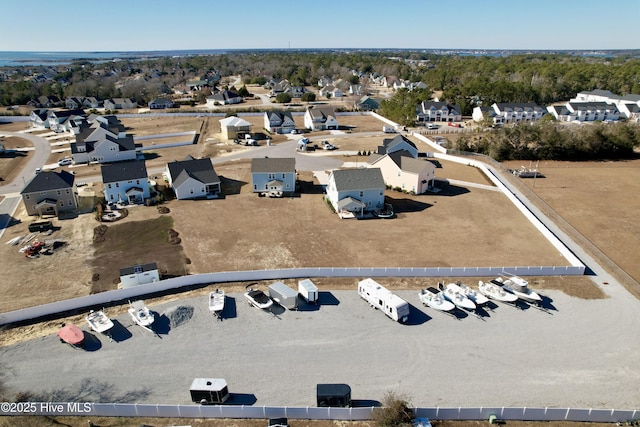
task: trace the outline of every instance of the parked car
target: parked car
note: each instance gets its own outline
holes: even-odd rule
[[[454,123],[450,122],[449,121],[448,126],[452,127],[461,128],[463,127],[462,124],[458,123]]]
[[[321,142],[324,150],[333,150],[337,148],[326,140]]]
[[[437,124],[429,123],[427,125],[427,129],[437,129],[439,126]]]
[[[64,166],[71,165],[73,160],[71,159],[73,158],[64,158],[58,161],[58,163],[59,166]]]

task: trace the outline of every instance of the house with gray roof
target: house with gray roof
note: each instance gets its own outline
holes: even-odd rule
[[[351,217],[362,217],[365,213],[375,211],[384,208],[384,193],[386,186],[380,168],[374,168],[344,169],[339,169],[331,172],[326,189],[326,199],[330,202],[334,209],[342,218]]]
[[[148,177],[146,166],[144,161],[126,161],[106,165],[102,165],[101,169],[105,198],[108,203],[129,204],[143,204],[150,196],[150,183]]]
[[[151,109],[166,109],[173,108],[174,106],[174,102],[169,99],[162,97],[159,98],[156,98],[151,101],[148,105],[150,110]]]
[[[313,107],[308,107],[304,115],[304,127],[310,130],[338,130],[339,126],[335,112],[332,107],[327,107],[311,106]]]
[[[296,175],[295,162],[295,158],[271,158],[266,157],[262,158],[252,158],[251,170],[253,193],[267,194],[272,197],[277,196],[282,196],[287,193],[291,193],[295,192]]]
[[[386,186],[398,190],[414,194],[423,194],[434,186],[435,174],[436,166],[432,163],[424,159],[415,158],[408,152],[404,150],[399,150],[389,154],[381,155],[372,154],[369,163],[369,167],[379,168],[381,172]]]
[[[120,277],[120,282],[123,288],[131,288],[131,287],[149,283],[158,282],[160,278],[158,267],[156,262],[149,262],[151,263],[142,264],[121,268],[119,273]]]
[[[103,105],[104,105],[105,110],[115,110],[128,109],[132,109],[137,107],[137,103],[128,98],[111,98],[104,101]]]
[[[86,113],[81,109],[74,109],[72,110],[48,110],[47,114],[48,128],[57,133],[71,131],[77,122],[84,120],[86,117]]]
[[[296,125],[293,117],[291,111],[266,111],[264,114],[264,128],[268,131],[272,133],[281,134],[289,134],[292,130],[296,129]]]
[[[494,103],[491,107],[499,117],[501,114],[504,118],[504,124],[509,123],[530,122],[540,120],[547,111],[546,109],[534,103]]]
[[[417,115],[416,117],[418,122],[458,122],[462,120],[462,113],[460,107],[456,105],[448,104],[445,102],[424,101],[417,105]]]
[[[176,198],[180,200],[202,198],[213,198],[221,196],[221,182],[214,169],[210,158],[206,158],[196,159],[188,155],[183,161],[174,161],[167,164],[165,176],[166,175],[168,181],[168,185],[175,191]]]
[[[391,138],[387,138],[383,139],[382,145],[377,147],[376,153],[380,155],[390,154],[397,151],[405,151],[407,155],[414,158],[418,158],[418,149],[415,144],[403,135],[399,134]]]
[[[206,98],[206,105],[210,108],[217,105],[224,105],[235,104],[243,102],[243,98],[236,93],[228,90],[224,90],[218,92],[211,95]]]
[[[115,116],[92,116],[82,125],[77,128],[76,141],[70,144],[71,152],[74,163],[88,163],[92,162],[107,163],[132,160],[137,159],[137,154],[134,140],[132,136],[125,133],[125,128]]]
[[[76,190],[74,184],[74,176],[70,173],[63,170],[59,172],[53,171],[43,171],[37,174],[25,187],[21,192],[22,199],[28,215],[36,215],[40,216],[51,215],[59,216],[62,212],[71,212],[76,210],[78,205]]]
[[[362,111],[372,111],[377,110],[381,107],[378,101],[374,99],[369,96],[363,96],[357,103],[357,108]]]
[[[31,127],[38,128],[46,129],[49,127],[48,114],[48,109],[45,108],[41,109],[34,109],[30,114],[30,123]]]

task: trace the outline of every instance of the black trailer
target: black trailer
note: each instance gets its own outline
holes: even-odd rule
[[[209,404],[223,404],[229,397],[228,387],[226,382],[224,379],[214,378],[195,378],[192,383],[190,389],[191,398],[194,403]]]
[[[345,384],[317,384],[316,390],[317,400],[317,407],[351,407],[351,389],[349,385]]]

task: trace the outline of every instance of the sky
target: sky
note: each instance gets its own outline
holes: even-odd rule
[[[611,2],[600,0],[539,0],[533,1],[511,0],[370,0],[366,1],[344,0],[281,0],[274,2],[259,0],[218,1],[214,0],[111,0],[104,2],[81,0],[67,0],[53,3],[49,0],[0,0],[0,51],[113,51],[223,49],[384,48],[440,49],[524,49],[563,50],[640,49],[640,0],[618,0]]]

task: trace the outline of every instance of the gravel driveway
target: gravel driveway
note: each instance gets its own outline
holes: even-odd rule
[[[556,291],[546,291],[548,313],[531,307],[522,309],[501,305],[487,311],[484,317],[467,316],[457,319],[420,305],[415,291],[397,292],[412,304],[408,325],[395,323],[360,299],[354,291],[321,292],[320,307],[273,315],[248,306],[242,294],[229,294],[222,323],[209,315],[206,297],[180,300],[151,308],[161,315],[157,322],[159,337],[137,327],[125,315],[116,318],[121,325],[114,343],[103,337],[90,340],[90,351],[73,349],[51,336],[1,348],[0,358],[7,367],[7,384],[14,390],[28,391],[61,401],[125,401],[151,403],[190,403],[188,389],[193,377],[225,377],[236,404],[315,406],[315,383],[344,382],[351,385],[354,400],[381,400],[388,390],[406,394],[415,406],[561,406],[632,409],[640,405],[637,385],[640,381],[640,333],[636,324],[640,302],[626,294],[599,300],[580,300]],[[172,324],[179,316],[180,324]]]

